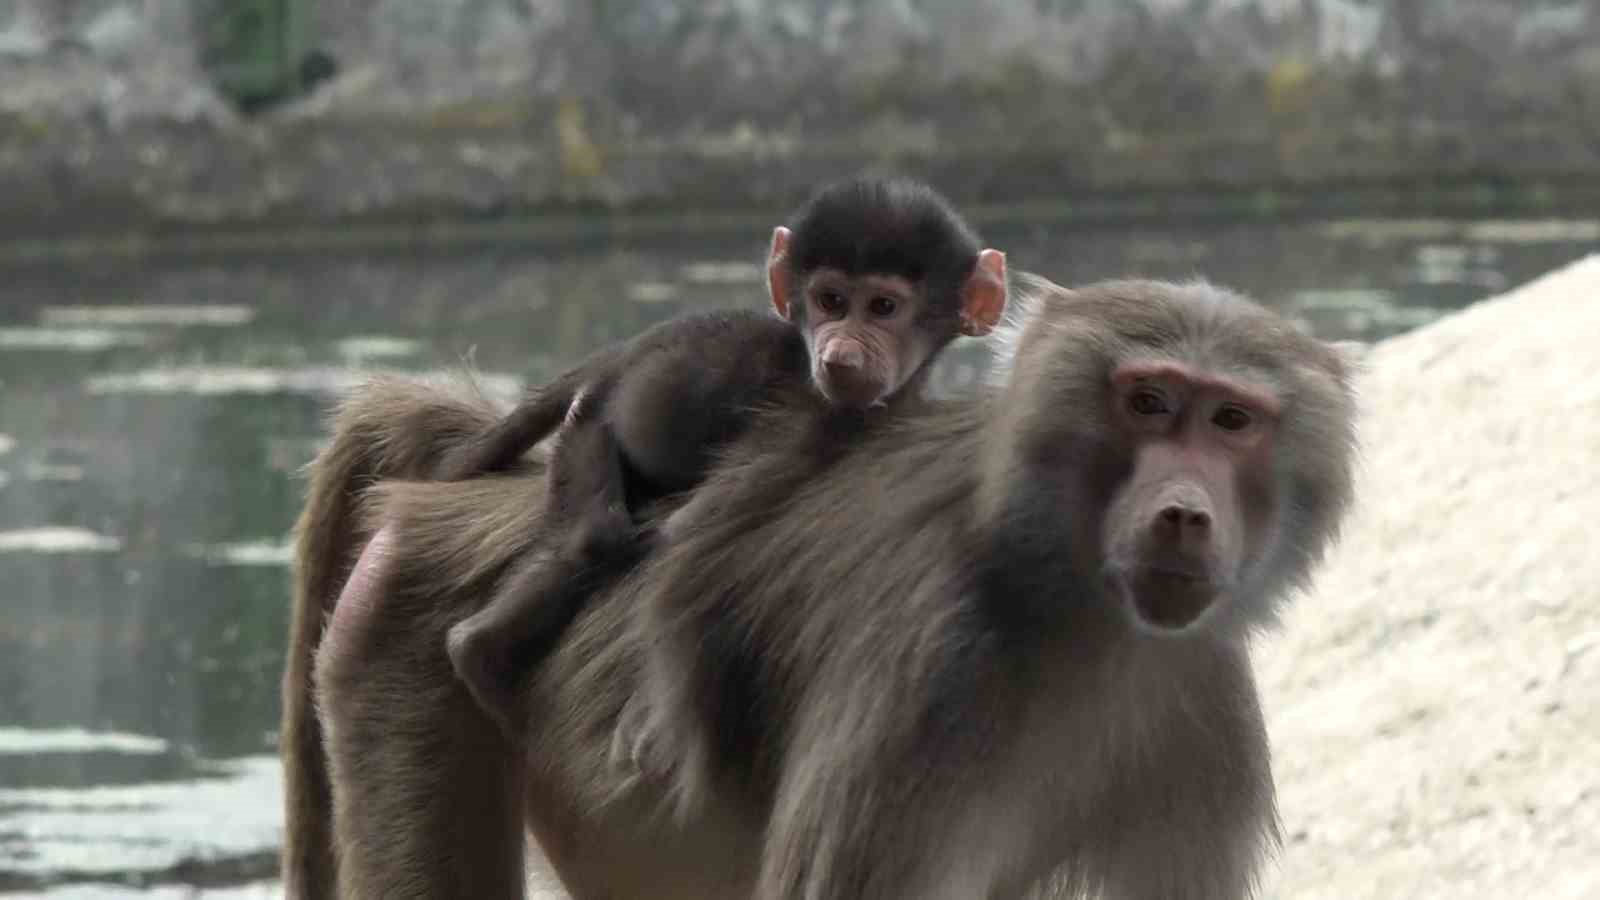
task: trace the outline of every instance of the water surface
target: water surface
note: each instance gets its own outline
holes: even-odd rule
[[[434,257],[350,256],[5,270],[0,280],[0,890],[51,890],[49,896],[91,897],[151,888],[160,896],[188,896],[181,884],[232,897],[269,896],[281,830],[275,750],[279,679],[287,620],[287,534],[304,488],[298,473],[320,443],[329,400],[370,370],[434,371],[472,362],[490,390],[507,395],[578,360],[586,351],[689,308],[764,304],[760,265],[766,234],[739,240],[707,239]],[[1411,328],[1584,255],[1600,237],[1600,221],[1347,221],[1288,225],[1090,232],[1029,227],[991,228],[989,241],[1008,250],[1010,264],[1069,284],[1129,274],[1181,279],[1201,275],[1278,305],[1324,337],[1371,340]],[[970,381],[985,365],[982,344],[968,340],[951,355],[941,374],[946,385]]]

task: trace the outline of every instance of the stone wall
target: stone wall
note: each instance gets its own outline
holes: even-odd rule
[[[1543,179],[1558,202],[1565,182],[1600,170],[1600,0],[987,0],[435,0],[323,0],[311,4],[311,42],[337,64],[337,74],[306,95],[246,116],[220,97],[196,61],[197,0],[0,0],[0,186],[9,198],[0,228],[13,235],[100,228],[401,217],[493,216],[552,209],[767,208],[786,205],[817,178],[868,165],[894,166],[930,177],[966,205],[1145,192],[1271,186],[1298,190],[1415,181],[1474,183]]]

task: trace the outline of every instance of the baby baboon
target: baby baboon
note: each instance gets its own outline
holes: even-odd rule
[[[822,188],[772,239],[767,268],[771,303],[781,318],[751,313],[715,312],[684,316],[655,327],[619,347],[607,348],[538,392],[454,458],[443,475],[451,481],[501,469],[567,421],[551,460],[545,526],[565,536],[553,550],[516,568],[484,609],[452,630],[448,650],[461,677],[488,711],[514,731],[516,684],[547,651],[596,584],[639,557],[644,548],[631,511],[650,499],[688,489],[701,479],[713,454],[745,429],[752,411],[780,387],[812,381],[829,406],[859,410],[917,399],[931,359],[959,334],[983,335],[997,323],[1005,303],[1005,259],[998,250],[982,249],[975,235],[944,199],[927,186],[907,179],[861,177]]]

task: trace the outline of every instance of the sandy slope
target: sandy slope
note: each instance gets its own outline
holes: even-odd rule
[[[1258,657],[1288,840],[1271,896],[1289,898],[1600,898],[1600,256],[1592,256],[1503,296],[1373,348],[1362,383],[1364,467],[1359,510],[1311,596],[1299,599],[1282,632],[1264,640]]]

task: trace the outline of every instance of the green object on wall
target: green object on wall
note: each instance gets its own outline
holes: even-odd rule
[[[333,75],[332,58],[310,49],[313,0],[195,0],[193,11],[199,44],[201,65],[223,94],[245,109],[258,108],[303,92],[319,79]]]

